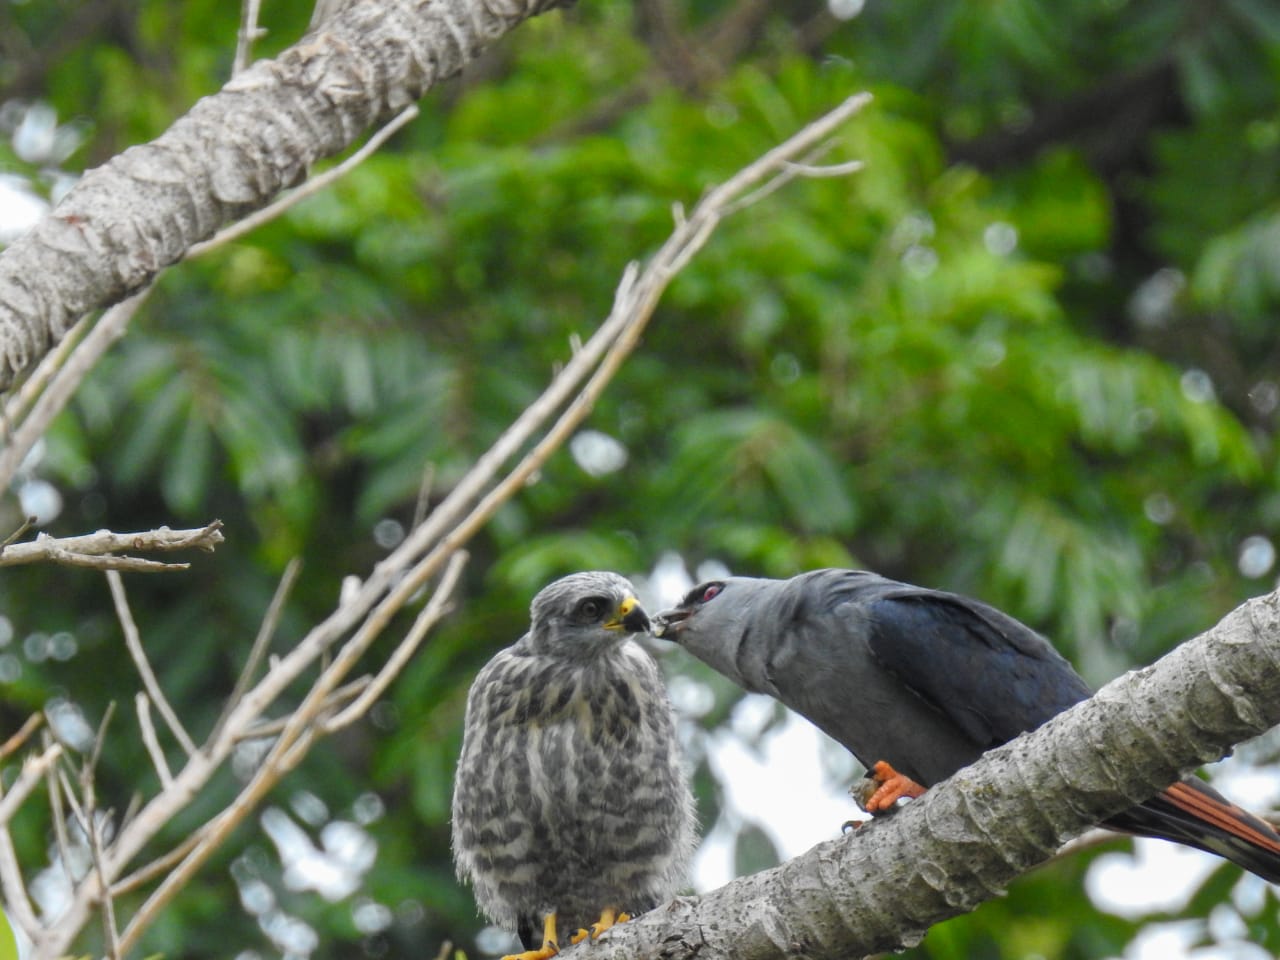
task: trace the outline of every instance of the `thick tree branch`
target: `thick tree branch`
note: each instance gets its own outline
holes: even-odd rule
[[[789,863],[733,882],[700,898],[683,898],[614,930],[599,943],[564,951],[565,960],[578,956],[601,960],[697,957],[701,960],[763,960],[801,955],[812,960],[858,957],[915,944],[931,925],[971,909],[1000,892],[1015,877],[1050,857],[1059,845],[1099,821],[1158,792],[1187,770],[1227,754],[1233,745],[1280,723],[1280,596],[1278,592],[1245,603],[1204,634],[1182,645],[1152,666],[1120,677],[1091,698],[1032,733],[992,752],[904,808],[849,835],[822,843]]]
[[[376,118],[405,108],[433,86],[456,73],[483,48],[526,19],[561,4],[564,0],[359,0],[273,60],[259,61],[232,79],[219,93],[203,99],[155,141],[131,148],[85,176],[48,217],[0,254],[0,390],[43,355],[84,314],[145,286],[162,268],[179,260],[194,243],[210,236],[221,226],[267,204],[281,189],[301,181],[312,163],[347,148]]]
[[[90,327],[85,317],[70,329],[56,349],[48,352],[4,407],[4,419],[12,433],[0,451],[0,487],[9,486],[25,458],[56,416],[63,410],[82,381],[110,347],[124,335],[135,313],[153,289],[149,284],[140,291],[110,308]],[[371,136],[360,148],[342,162],[278,197],[275,201],[188,248],[183,259],[198,257],[233,241],[277,217],[301,201],[332,184],[371,156],[397,131],[419,114],[416,105],[408,106]]]

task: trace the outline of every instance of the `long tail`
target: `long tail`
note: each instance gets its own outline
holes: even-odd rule
[[[1273,883],[1280,883],[1280,833],[1254,815],[1231,803],[1215,790],[1196,777],[1188,777],[1145,803],[1122,812],[1106,822],[1106,826],[1136,834],[1171,840],[1219,855]]]

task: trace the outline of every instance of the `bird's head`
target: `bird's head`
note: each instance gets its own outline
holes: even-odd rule
[[[677,605],[661,612],[654,617],[652,623],[652,632],[655,637],[669,640],[683,645],[687,636],[702,632],[700,626],[710,620],[718,619],[714,613],[701,616],[711,603],[723,594],[728,583],[725,579],[702,582],[686,594]]]
[[[586,656],[613,649],[630,634],[649,631],[650,620],[636,598],[634,588],[628,580],[614,573],[593,571],[573,574],[556,581],[541,590],[532,600],[530,638],[534,648],[542,652]]]
[[[733,577],[701,583],[688,592],[679,604],[656,615],[653,620],[653,636],[675,642],[709,665],[750,689],[755,687],[742,673],[737,651],[749,633],[751,609],[762,590],[756,589],[771,582],[748,578]]]

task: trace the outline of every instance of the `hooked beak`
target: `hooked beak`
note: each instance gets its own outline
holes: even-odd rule
[[[654,617],[652,633],[654,637],[670,640],[674,642],[679,642],[679,636],[691,611],[678,607],[663,611]]]
[[[614,630],[620,630],[630,633],[648,632],[650,628],[650,620],[646,613],[634,596],[628,596],[619,606],[614,616],[604,624],[605,629]]]

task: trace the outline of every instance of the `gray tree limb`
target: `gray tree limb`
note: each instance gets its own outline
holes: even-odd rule
[[[441,81],[458,73],[480,50],[529,17],[564,4],[567,0],[358,0],[274,59],[261,61],[236,76],[221,91],[203,99],[155,141],[130,148],[88,174],[43,221],[0,254],[0,389],[6,389],[85,313],[117,301],[149,282],[160,270],[180,259],[191,245],[212,235],[219,227],[267,204],[279,191],[302,180],[313,162],[344,150],[376,119],[403,109]]]
[[[221,521],[216,520],[202,528],[178,530],[163,526],[153,530],[134,533],[118,533],[103,529],[88,535],[58,538],[40,532],[33,541],[0,544],[0,567],[21,565],[39,562],[53,562],[99,569],[119,569],[150,572],[155,570],[186,569],[189,564],[167,564],[118,555],[125,551],[144,552],[168,552],[191,549],[213,552],[224,540]]]
[[[564,950],[564,959],[621,960],[694,958],[701,960],[769,960],[787,957],[840,960],[913,945],[932,924],[970,910],[998,893],[1014,878],[1051,856],[1061,843],[1127,806],[1150,797],[1199,764],[1221,758],[1235,744],[1280,723],[1280,592],[1246,602],[1206,633],[1181,645],[1154,665],[1119,677],[1093,697],[1033,732],[993,751],[893,814],[837,839],[829,840],[779,867],[739,879],[700,898],[683,898],[611,931],[597,943]]]

